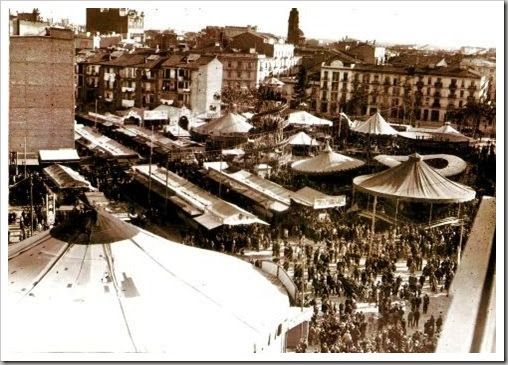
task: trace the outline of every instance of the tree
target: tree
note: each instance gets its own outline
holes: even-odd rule
[[[467,103],[467,104],[451,113],[450,118],[458,123],[460,132],[466,126],[470,127],[473,132],[473,138],[475,137],[479,129],[482,119],[485,119],[490,122],[495,118],[495,104],[490,102],[483,102],[472,100]]]
[[[256,89],[242,88],[239,83],[238,85],[228,87],[223,89],[220,97],[222,101],[222,103],[229,106],[236,105],[238,108],[238,112],[246,110],[250,107],[255,107],[257,103],[258,99],[258,93]]]
[[[308,79],[308,71],[306,67],[302,65],[301,64],[297,77],[297,83],[294,88],[295,92],[295,97],[299,104],[306,101],[307,99],[307,90],[309,82]]]

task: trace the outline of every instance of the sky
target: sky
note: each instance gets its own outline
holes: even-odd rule
[[[357,39],[391,43],[433,45],[448,48],[458,48],[462,46],[499,47],[503,41],[504,27],[504,1],[322,1],[202,1],[142,2],[143,7],[138,6],[141,2],[118,1],[58,2],[46,1],[42,2],[10,2],[9,9],[20,11],[30,11],[35,7],[39,8],[43,17],[49,17],[54,19],[67,18],[73,23],[86,24],[86,7],[115,7],[124,6],[145,12],[145,29],[174,29],[178,31],[198,31],[208,25],[257,25],[259,31],[268,32],[283,36],[287,36],[287,22],[291,8],[295,7],[299,9],[300,27],[307,38],[326,39],[340,39],[346,36]]]

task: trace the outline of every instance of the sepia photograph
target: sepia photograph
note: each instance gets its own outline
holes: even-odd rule
[[[1,1],[1,224],[2,230],[1,361],[504,361],[504,19],[504,1],[71,1]],[[496,235],[496,221],[503,230]]]

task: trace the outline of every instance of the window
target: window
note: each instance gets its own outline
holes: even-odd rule
[[[464,92],[462,89],[460,92],[460,97],[463,98],[464,96]]]
[[[326,80],[328,79],[328,71],[324,71],[323,79]]]
[[[334,82],[339,81],[340,75],[340,73],[338,72],[333,72],[332,79]]]
[[[463,101],[461,99],[459,102],[459,107],[460,109],[463,105]]]
[[[346,72],[344,72],[343,77],[343,81],[347,81],[348,79],[348,73]]]
[[[430,77],[428,77],[428,85],[431,85],[432,81],[432,78]]]
[[[395,87],[398,83],[398,82],[397,78],[394,78],[393,80],[393,84]]]

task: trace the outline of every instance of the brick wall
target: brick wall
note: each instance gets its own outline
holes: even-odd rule
[[[27,152],[37,153],[41,149],[74,148],[74,40],[49,37],[22,36],[10,38],[9,119],[9,150],[23,152],[26,136]]]

